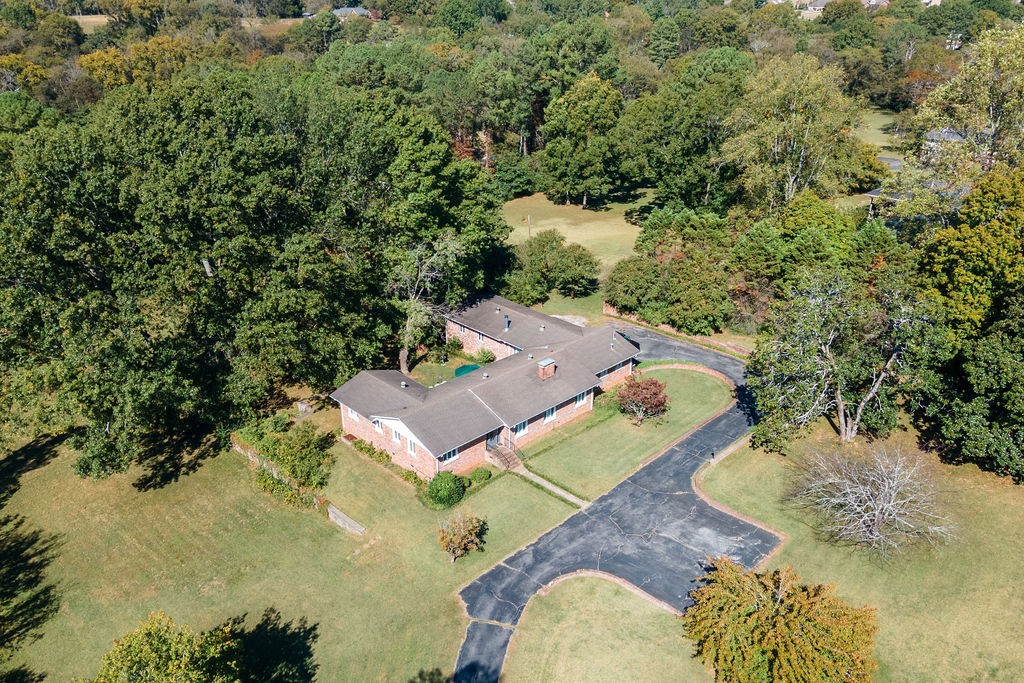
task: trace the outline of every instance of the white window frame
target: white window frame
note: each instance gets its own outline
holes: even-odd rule
[[[397,428],[392,427],[391,432],[392,430],[392,441],[396,443],[401,443],[401,434]]]
[[[477,340],[478,342],[482,342],[484,341],[484,337],[483,333],[479,332],[477,332]]]
[[[348,417],[352,419],[357,421],[358,419],[358,413],[351,407],[347,407],[347,409]]]
[[[416,454],[415,443],[410,437],[407,441],[407,452],[411,455],[415,457]]]
[[[373,424],[374,428],[377,433],[382,434],[383,432],[383,426],[382,421],[378,419],[374,419]]]
[[[575,407],[580,407],[584,405],[587,401],[587,396],[588,398],[589,391],[584,391],[577,395],[575,401]]]
[[[460,449],[461,448],[457,447],[442,454],[438,457],[438,462],[442,463],[447,462],[458,459],[460,453]]]
[[[464,325],[462,324],[460,324],[458,325],[459,333],[465,333],[466,331],[466,329]]]
[[[525,420],[513,426],[514,438],[517,439],[529,433],[529,420]]]
[[[553,406],[545,411],[543,419],[544,423],[548,423],[552,421],[556,418],[557,412],[557,406]]]

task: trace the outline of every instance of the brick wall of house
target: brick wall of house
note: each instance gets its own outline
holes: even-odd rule
[[[461,448],[458,457],[454,459],[440,464],[440,471],[450,471],[460,476],[467,475],[473,470],[485,464],[486,446],[486,438],[483,437],[468,445]]]
[[[634,373],[634,365],[631,361],[623,367],[608,374],[601,378],[600,389],[604,391],[625,381],[627,377]]]
[[[460,324],[447,319],[446,324],[446,339],[458,338],[462,343],[462,348],[467,354],[475,355],[485,348],[495,354],[496,361],[512,355],[516,352],[515,348],[505,343],[482,334],[483,340],[478,339],[478,333],[468,327],[463,327],[464,331],[460,331]]]
[[[414,471],[423,479],[429,479],[435,476],[437,466],[436,459],[420,445],[413,442],[414,453],[410,453],[408,449],[409,442],[404,435],[399,434],[399,441],[394,441],[390,427],[385,423],[382,427],[382,432],[378,432],[369,418],[359,415],[354,418],[349,415],[347,406],[340,404],[343,427],[344,432],[368,442],[390,454],[394,463],[406,469]],[[476,441],[462,448],[458,457],[440,464],[440,471],[450,471],[459,475],[464,475],[485,463],[486,445],[486,438],[482,437]]]
[[[543,413],[530,419],[527,433],[519,438],[514,438],[514,429],[503,429],[502,440],[508,443],[511,436],[511,443],[516,447],[521,447],[559,427],[588,413],[593,409],[594,392],[590,391],[584,404],[577,407],[574,398],[557,406],[554,418],[546,423]]]

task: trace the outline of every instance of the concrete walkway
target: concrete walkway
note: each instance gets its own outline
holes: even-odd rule
[[[744,405],[743,363],[737,359],[636,327],[620,325],[620,329],[641,346],[641,360],[678,360],[697,363],[725,375],[738,386],[739,403],[666,450],[663,454],[535,542],[512,555],[465,587],[460,594],[471,620],[456,663],[455,681],[498,682],[508,645],[528,600],[540,589],[560,577],[582,571],[603,572],[629,583],[679,613],[691,604],[688,595],[705,571],[705,558],[724,554],[747,566],[754,566],[781,542],[775,535],[707,504],[693,489],[692,476],[703,463],[744,436],[752,424]]]
[[[547,490],[556,496],[570,502],[580,508],[586,507],[589,503],[540,476],[528,470],[524,465],[520,464],[511,471],[533,482]]]

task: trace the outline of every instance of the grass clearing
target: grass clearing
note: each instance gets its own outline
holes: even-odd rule
[[[489,521],[486,553],[474,553],[453,565],[436,544],[436,523],[448,514],[429,511],[417,501],[412,487],[342,443],[333,447],[338,459],[326,493],[343,510],[368,528],[365,537],[350,536],[313,512],[289,508],[257,490],[242,456],[228,452],[206,462],[197,472],[161,489],[141,493],[132,486],[132,474],[97,482],[79,479],[69,468],[74,455],[65,452],[48,464],[21,476],[20,489],[3,509],[3,514],[23,514],[31,526],[59,536],[58,556],[45,574],[60,586],[59,611],[43,628],[42,637],[19,651],[12,662],[61,681],[92,674],[113,640],[131,629],[152,610],[162,609],[178,621],[202,630],[244,613],[253,624],[269,606],[278,609],[285,621],[307,620],[318,629],[313,647],[321,680],[405,680],[423,668],[450,671],[465,629],[465,616],[456,591],[505,556],[571,515],[572,507],[514,477],[499,477],[465,500],[460,507]]]
[[[895,140],[888,129],[894,124],[897,115],[891,112],[872,107],[865,111],[861,124],[855,130],[855,135],[864,142],[875,145],[880,149],[883,156],[903,158],[895,146]]]
[[[612,395],[604,395],[596,404],[592,413],[543,437],[522,449],[528,468],[583,498],[591,500],[609,490],[624,479],[643,462],[722,409],[732,400],[732,390],[725,382],[708,374],[686,369],[655,369],[644,372],[644,376],[655,378],[666,383],[671,402],[669,411],[660,423],[648,422],[638,428],[618,412]]]
[[[601,265],[602,276],[606,275],[615,263],[633,253],[633,246],[640,229],[626,221],[625,212],[629,209],[647,202],[649,194],[635,204],[611,204],[601,210],[584,209],[579,206],[555,204],[548,200],[544,194],[538,193],[506,202],[503,209],[506,220],[513,229],[509,239],[512,244],[523,243],[530,236],[547,229],[556,229],[563,234],[569,243],[579,243],[593,252]]]
[[[548,300],[536,308],[546,315],[559,316],[580,317],[589,322],[601,321],[604,317],[602,293],[599,291],[585,297],[575,298],[564,297],[556,292],[551,293]]]
[[[427,387],[431,387],[442,382],[454,379],[456,369],[464,365],[473,363],[473,361],[460,358],[454,358],[445,363],[437,363],[429,361],[420,361],[410,370],[410,374],[413,379]]]
[[[304,18],[298,17],[293,18],[243,18],[241,21],[243,27],[257,31],[266,37],[273,37],[278,36],[286,32],[289,28],[302,22]]]
[[[682,636],[681,623],[674,614],[613,582],[598,577],[576,577],[561,582],[531,599],[512,638],[503,674],[508,681],[584,681],[617,683],[621,681],[712,681],[713,677],[691,658],[692,644]]]
[[[817,447],[836,448],[835,438],[824,429],[812,439],[801,442],[789,459],[743,448],[706,473],[704,491],[725,504],[787,533],[791,539],[770,562],[771,567],[790,565],[807,581],[836,584],[840,595],[853,604],[878,607],[876,653],[880,666],[877,678],[883,681],[1017,681],[1024,673],[1024,597],[1020,590],[1024,575],[1020,558],[1024,552],[1024,489],[971,466],[955,467],[936,463],[934,469],[945,510],[957,525],[959,540],[946,546],[913,550],[904,557],[884,564],[855,549],[840,547],[822,541],[809,526],[806,514],[783,506],[780,499],[787,486],[793,461]],[[887,444],[916,452],[914,434],[901,432]]]
[[[102,14],[96,14],[92,15],[74,15],[70,17],[80,26],[84,35],[89,35],[106,26],[110,23],[110,17]]]

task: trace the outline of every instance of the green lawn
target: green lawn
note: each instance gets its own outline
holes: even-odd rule
[[[98,30],[108,25],[110,21],[110,16],[99,14],[92,15],[73,15],[71,18],[77,22],[85,35],[89,35],[94,33]]]
[[[197,472],[161,489],[141,493],[131,486],[132,474],[97,482],[78,479],[70,470],[71,454],[64,453],[48,464],[21,476],[20,488],[1,512],[24,515],[29,525],[59,537],[57,555],[45,575],[59,586],[59,611],[44,626],[41,638],[22,649],[13,660],[58,682],[93,673],[112,640],[134,627],[151,610],[162,609],[175,619],[203,629],[245,613],[252,625],[268,607],[276,608],[287,622],[303,619],[316,626],[315,656],[321,680],[405,680],[422,668],[451,670],[467,622],[456,591],[496,562],[572,514],[571,507],[515,477],[500,477],[463,501],[462,508],[486,518],[490,527],[486,553],[475,553],[453,565],[436,546],[436,524],[445,515],[427,510],[415,499],[412,487],[344,445],[337,445],[338,460],[327,494],[345,511],[368,528],[365,537],[350,536],[313,512],[288,508],[257,491],[241,456],[228,452],[206,462]]]
[[[864,114],[861,124],[856,128],[855,133],[860,139],[879,148],[882,156],[902,158],[902,154],[895,145],[896,141],[888,129],[895,123],[896,115],[892,112],[876,108],[869,108]]]
[[[592,577],[579,577],[564,581],[531,599],[512,638],[503,673],[507,681],[581,681],[618,683],[622,681],[712,681],[713,677],[691,657],[692,644],[683,638],[681,625],[677,617],[667,610],[608,580]]]
[[[541,193],[508,201],[504,206],[504,216],[513,230],[509,240],[514,244],[524,242],[529,236],[548,229],[557,229],[565,236],[568,242],[581,244],[591,250],[599,260],[603,275],[607,273],[616,262],[633,253],[633,246],[640,228],[625,221],[625,212],[638,204],[612,204],[601,210],[585,210],[577,205],[568,206],[551,202]]]
[[[632,472],[645,460],[657,454],[684,434],[726,406],[732,399],[732,389],[720,379],[700,372],[680,369],[645,370],[644,375],[668,383],[667,391],[671,399],[670,409],[661,423],[648,422],[638,428],[617,411],[611,396],[605,395],[597,403],[591,414],[548,435],[522,449],[529,469],[586,499],[592,499],[608,491]]]
[[[459,358],[455,358],[446,363],[435,363],[427,361],[422,361],[413,366],[410,373],[412,378],[425,386],[430,387],[442,382],[453,379],[455,371],[460,366],[472,363],[472,361]]]
[[[604,318],[603,307],[603,298],[601,293],[597,292],[588,296],[574,299],[562,296],[556,292],[552,292],[548,300],[542,304],[538,306],[538,310],[548,315],[580,317],[589,322],[598,321]]]
[[[806,514],[780,504],[793,462],[802,455],[799,451],[785,458],[743,448],[709,471],[703,486],[709,495],[788,534],[791,539],[771,562],[771,566],[791,565],[807,581],[836,584],[842,597],[854,604],[878,607],[877,657],[880,665],[879,681],[1018,681],[1024,676],[1024,593],[1020,588],[1024,581],[1024,534],[1024,489],[971,466],[934,465],[945,509],[957,525],[959,540],[951,545],[911,552],[905,558],[881,564],[858,550],[838,547],[820,540],[808,525]],[[888,444],[914,451],[913,436],[903,433]],[[820,439],[800,444],[803,453],[823,443]],[[824,438],[825,447],[833,447],[832,438]]]

